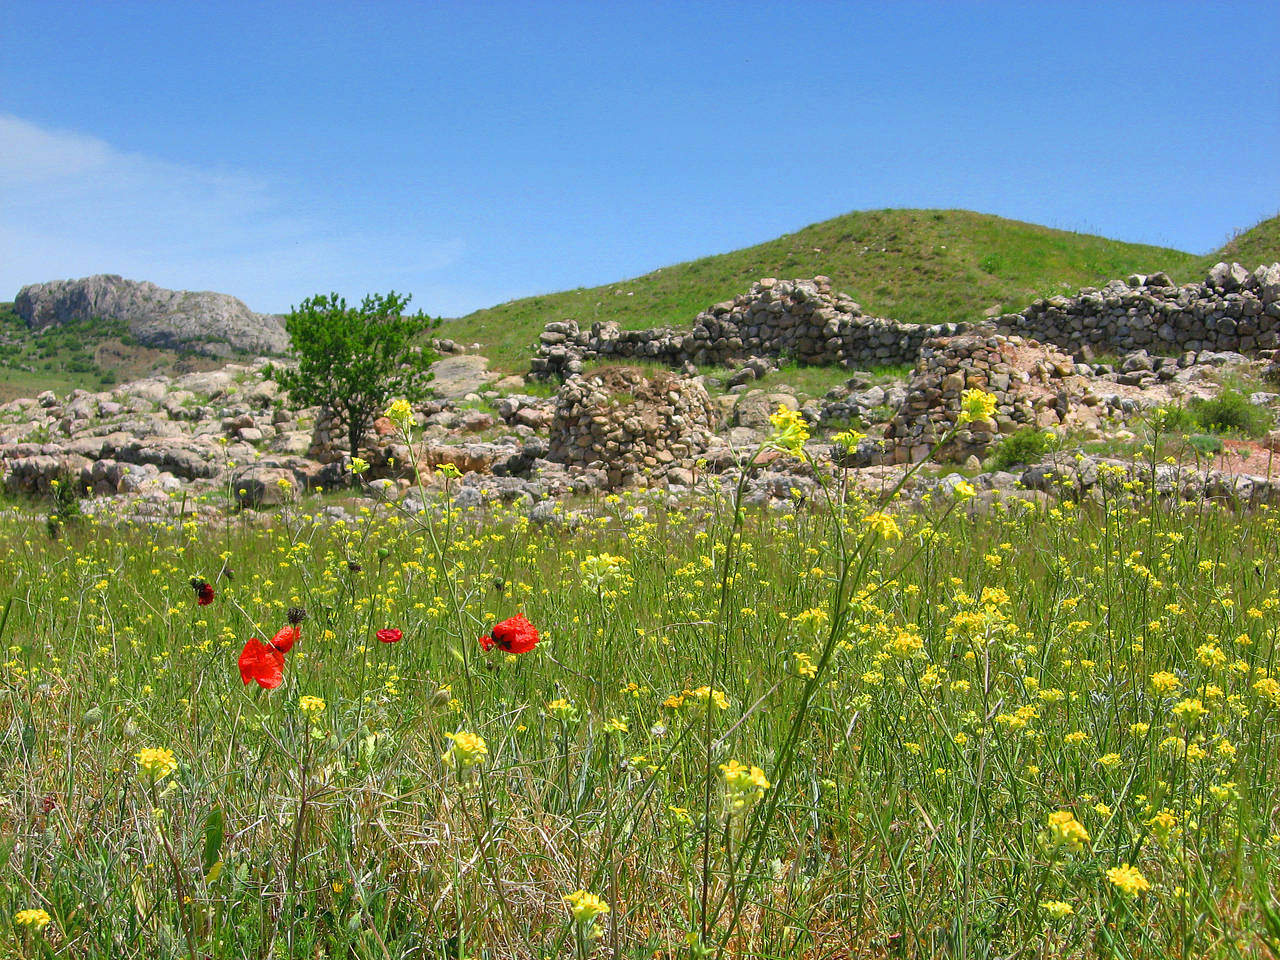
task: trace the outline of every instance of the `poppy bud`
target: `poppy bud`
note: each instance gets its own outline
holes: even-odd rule
[[[389,548],[383,547],[379,547],[376,552],[379,560],[384,561],[390,556],[390,552]]]

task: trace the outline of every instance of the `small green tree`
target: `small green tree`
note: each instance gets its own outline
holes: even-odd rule
[[[438,356],[426,346],[414,345],[419,336],[435,328],[440,322],[421,313],[406,316],[403,311],[412,297],[393,293],[367,295],[359,308],[351,308],[336,294],[309,297],[287,315],[285,322],[293,353],[300,363],[296,370],[275,368],[271,373],[296,407],[319,405],[342,417],[346,426],[351,454],[355,455],[366,429],[392,398],[403,397],[414,403],[430,397],[430,366]]]

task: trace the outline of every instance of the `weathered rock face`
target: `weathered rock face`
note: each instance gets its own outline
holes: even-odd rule
[[[820,276],[809,280],[761,279],[744,295],[715,305],[697,316],[689,333],[663,328],[624,332],[614,323],[597,323],[588,331],[580,330],[575,320],[548,322],[540,339],[538,354],[531,362],[531,376],[544,378],[569,376],[581,371],[584,359],[652,358],[677,367],[686,363],[726,365],[759,356],[788,356],[813,365],[914,363],[925,339],[956,334],[965,328],[965,324],[917,325],[864,316],[857,304],[844,294],[832,294],[830,278]]]
[[[663,476],[669,468],[685,465],[704,449],[713,431],[714,408],[704,388],[697,381],[662,372],[649,376],[636,368],[611,368],[597,375],[573,377],[558,392],[551,429],[549,460],[606,472],[609,487],[646,486],[651,478]]]
[[[1213,350],[1247,353],[1280,346],[1280,263],[1264,265],[1250,271],[1239,264],[1217,263],[1204,282],[1175,286],[1165,273],[1114,280],[1101,289],[1085,288],[1073,297],[1039,298],[1022,312],[998,317],[997,326],[1005,332],[1034,337],[1079,354],[1089,349],[1123,353],[1143,348],[1161,352]]]
[[[227,356],[236,351],[274,354],[283,353],[289,343],[282,317],[253,313],[243,302],[227,294],[167,290],[148,282],[131,281],[115,275],[98,275],[86,278],[23,286],[15,301],[15,311],[31,329],[38,330],[70,321],[98,319],[121,320],[143,345],[160,348],[188,350],[208,356]]]
[[[1020,337],[971,334],[927,342],[904,402],[884,433],[892,461],[919,460],[954,427],[959,416],[962,393],[968,389],[981,389],[996,396],[996,411],[992,419],[971,422],[962,427],[937,455],[961,461],[972,455],[982,458],[995,441],[1025,426],[1051,428],[1080,416],[1080,408],[1098,404],[1089,379],[1081,375],[1071,358],[1055,349]]]

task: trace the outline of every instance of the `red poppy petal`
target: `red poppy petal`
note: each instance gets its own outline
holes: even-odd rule
[[[377,631],[375,635],[380,642],[387,643],[394,643],[400,641],[403,635],[401,630],[394,628],[385,628]]]
[[[260,667],[258,675],[254,678],[259,685],[266,689],[274,689],[280,686],[283,681],[284,654],[273,649],[265,657]]]
[[[267,689],[274,689],[280,686],[283,681],[284,654],[255,638],[246,642],[238,661],[239,670],[243,683],[247,685],[252,681]]]
[[[279,629],[270,642],[270,646],[281,653],[289,652],[293,646],[300,638],[300,627],[292,625]]]
[[[539,640],[536,628],[521,614],[517,614],[495,625],[492,636],[495,643],[506,652],[520,654],[532,650]]]
[[[483,650],[486,651],[490,650],[495,644],[494,638],[490,635],[484,635],[478,638]]]

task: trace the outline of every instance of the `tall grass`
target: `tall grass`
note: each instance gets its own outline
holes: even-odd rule
[[[262,527],[248,512],[228,525],[76,526],[52,543],[19,504],[0,523],[6,570],[0,743],[4,749],[0,934],[12,955],[87,957],[1001,956],[1256,957],[1276,948],[1278,740],[1276,521],[1270,510],[1240,516],[1208,503],[1168,504],[1131,476],[1107,478],[1096,503],[986,505],[949,498],[911,507],[849,500],[777,512],[743,510],[736,490],[711,483],[678,508],[645,493],[600,499],[576,533],[505,512],[370,512],[333,524],[296,501]],[[235,661],[246,639],[271,637],[293,606],[308,611],[277,690],[242,685]],[[540,629],[541,643],[523,655],[483,652],[476,638],[519,610]],[[172,749],[176,771],[148,778],[135,759],[142,748]],[[768,786],[733,792],[720,766],[756,766]],[[578,921],[564,898],[579,891],[598,896],[609,911]],[[457,761],[461,732],[482,736],[488,750],[473,767]],[[1151,887],[1127,893],[1106,872],[1129,864]],[[190,577],[215,581],[215,602],[197,607]],[[1050,815],[1066,813],[1088,840],[1050,828]],[[21,909],[49,913],[44,929],[13,923]],[[891,513],[903,537],[866,517]],[[404,639],[382,644],[375,632],[394,626]]]

